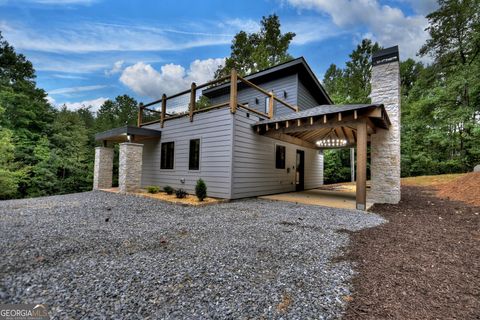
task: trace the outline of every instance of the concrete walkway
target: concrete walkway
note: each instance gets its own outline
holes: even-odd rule
[[[278,194],[259,197],[259,198],[271,200],[292,202],[305,204],[316,205],[346,209],[356,209],[355,194],[355,185],[342,185],[340,186],[327,186],[320,188],[303,191]],[[374,203],[367,202],[366,209],[368,210]]]

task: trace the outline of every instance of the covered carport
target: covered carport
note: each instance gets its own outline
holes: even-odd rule
[[[358,104],[354,105],[322,105],[311,109],[279,116],[271,119],[258,121],[253,128],[258,134],[282,141],[305,147],[318,149],[349,148],[355,147],[357,151],[356,176],[355,207],[360,210],[365,210],[367,206],[366,184],[367,172],[367,146],[371,141],[371,136],[376,133],[378,129],[388,130],[391,123],[383,104]]]

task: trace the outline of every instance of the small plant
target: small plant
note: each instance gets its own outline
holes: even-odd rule
[[[167,195],[172,195],[174,191],[174,189],[170,186],[165,186],[163,189],[165,193],[169,194]]]
[[[179,188],[181,189],[179,189],[175,191],[176,197],[182,199],[180,198],[185,198],[187,196],[187,192],[183,189]]]
[[[203,179],[198,179],[196,183],[195,192],[196,195],[199,200],[199,201],[203,201],[207,196],[207,187]]]
[[[155,194],[159,192],[160,192],[160,188],[157,186],[147,186],[146,188],[148,193]]]

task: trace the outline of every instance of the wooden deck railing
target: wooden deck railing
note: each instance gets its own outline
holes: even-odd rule
[[[179,92],[170,96],[163,94],[161,99],[145,104],[140,103],[138,109],[138,116],[137,123],[139,127],[155,123],[159,123],[162,128],[164,127],[164,122],[173,119],[189,115],[190,121],[194,121],[194,115],[198,113],[229,106],[231,113],[236,113],[237,109],[240,108],[267,119],[274,118],[274,113],[275,101],[292,110],[298,113],[298,108],[275,96],[273,92],[269,92],[248,80],[238,75],[234,68],[230,75],[197,86],[194,82],[191,85],[191,89]],[[262,112],[243,104],[238,103],[238,88],[239,82],[258,91],[262,94],[269,98],[268,113]],[[221,85],[227,82],[229,79],[229,100],[227,101],[197,108],[197,93],[199,89]],[[185,95],[189,95],[188,111],[180,113],[167,113],[167,107],[168,101]],[[161,118],[146,121],[145,112],[150,114],[148,118],[152,118],[151,114],[159,114]],[[161,112],[150,107],[161,103]]]

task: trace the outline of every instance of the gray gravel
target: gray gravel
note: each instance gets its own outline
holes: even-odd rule
[[[156,200],[99,192],[89,192],[79,194],[0,202],[0,303],[47,303],[56,318],[189,318],[232,318],[335,319],[340,317],[345,307],[343,297],[349,294],[349,280],[353,274],[352,265],[347,262],[333,262],[348,243],[348,235],[341,229],[356,230],[377,225],[385,221],[376,215],[354,211],[253,199],[197,208],[166,204]]]

